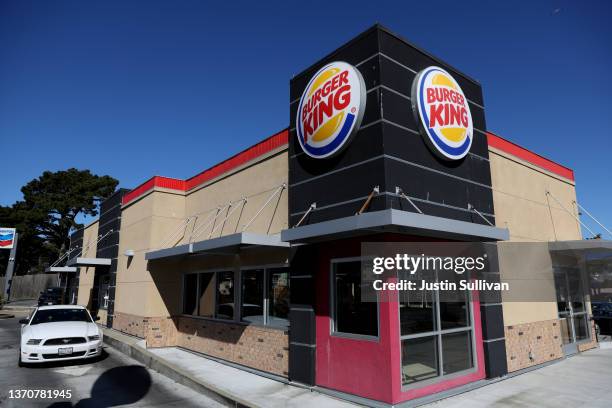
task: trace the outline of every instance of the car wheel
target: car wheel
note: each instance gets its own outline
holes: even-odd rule
[[[21,349],[19,350],[18,361],[18,367],[25,367],[25,365],[22,361],[21,354]]]

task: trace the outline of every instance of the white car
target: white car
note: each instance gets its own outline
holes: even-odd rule
[[[82,306],[70,305],[56,305],[54,306],[41,306],[36,309],[29,318],[19,321],[22,325],[21,333],[19,365],[45,362],[71,360],[95,357],[101,355],[103,334],[86,308]]]

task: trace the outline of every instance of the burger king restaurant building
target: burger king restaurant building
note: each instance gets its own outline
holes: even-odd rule
[[[549,282],[558,293],[573,287],[572,296],[580,296],[581,310],[561,310],[559,302],[527,302],[481,301],[470,292],[463,303],[443,304],[434,300],[424,309],[397,297],[383,303],[360,301],[361,244],[365,242],[457,242],[583,242],[579,223],[569,210],[576,200],[574,172],[487,130],[481,84],[377,24],[291,79],[289,127],[185,181],[156,175],[134,189],[117,192],[99,219],[73,235],[75,254],[79,245],[90,254],[71,261],[78,269],[78,301],[104,317],[107,327],[145,339],[147,347],[180,347],[265,376],[308,386],[369,405],[395,405],[533,367],[597,346],[589,317],[590,309],[584,281],[561,286],[551,272]],[[530,269],[529,262],[500,254],[498,264],[501,276]],[[554,256],[546,253],[543,262],[555,263]]]

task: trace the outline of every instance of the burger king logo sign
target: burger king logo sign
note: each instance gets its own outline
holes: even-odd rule
[[[412,90],[412,106],[423,137],[435,154],[444,159],[453,160],[462,159],[469,152],[473,138],[473,124],[470,109],[466,97],[456,81],[450,74],[441,68],[432,65],[418,73],[413,83]]]
[[[364,113],[366,100],[364,81],[359,71],[353,66],[344,62],[333,62],[323,67],[311,78],[300,99],[296,119],[296,129],[298,141],[306,154],[314,158],[326,158],[338,153],[346,144],[359,127]]]

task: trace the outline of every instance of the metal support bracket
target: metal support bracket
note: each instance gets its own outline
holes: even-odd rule
[[[380,189],[378,185],[376,186],[375,186],[366,199],[366,200],[360,209],[355,215],[359,215],[363,213],[369,206],[371,202],[375,195],[377,195],[380,193]]]
[[[404,193],[401,187],[396,186],[395,189],[395,193],[400,196],[407,200],[414,208],[418,213],[423,214],[422,210]]]
[[[306,218],[310,213],[313,210],[317,208],[317,203],[315,202],[313,203],[312,203],[308,209],[301,218],[298,222],[293,228],[299,227]]]
[[[494,227],[494,224],[493,224],[480,212],[475,208],[472,204],[468,203],[468,210],[475,212],[478,215],[489,225],[493,227]]]

